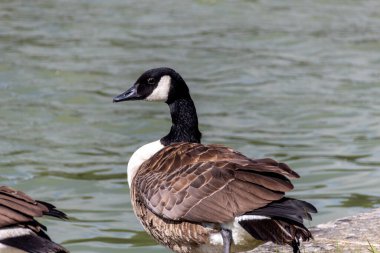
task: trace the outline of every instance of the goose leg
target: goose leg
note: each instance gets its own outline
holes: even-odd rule
[[[299,239],[294,239],[292,242],[293,253],[301,253],[299,248],[300,244],[301,243],[297,240]]]
[[[223,241],[223,253],[230,253],[230,251],[232,240],[232,234],[231,230],[222,228],[221,233]]]

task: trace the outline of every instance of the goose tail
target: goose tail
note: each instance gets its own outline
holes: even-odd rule
[[[304,219],[311,220],[311,213],[317,213],[317,209],[311,204],[307,202],[295,199],[283,197],[281,200],[275,201],[263,207],[244,214],[239,220],[239,224],[256,239],[264,241],[270,241],[274,243],[282,245],[286,244],[292,247],[294,253],[300,253],[299,249],[300,241],[307,241],[313,238],[311,233],[303,224]],[[251,219],[248,217],[257,217],[259,216],[267,217],[264,219]]]

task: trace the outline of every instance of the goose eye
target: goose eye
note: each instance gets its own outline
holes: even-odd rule
[[[149,78],[148,80],[148,84],[154,84],[155,83],[155,79],[153,78]]]

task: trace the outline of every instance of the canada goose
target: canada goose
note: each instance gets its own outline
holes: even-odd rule
[[[6,186],[0,186],[0,253],[20,253],[24,252],[39,253],[66,253],[70,251],[53,242],[45,232],[47,228],[34,219],[36,217],[40,217],[44,215],[56,217],[62,219],[66,219],[67,217],[64,213],[58,210],[51,204],[41,201],[32,199],[31,197],[20,191],[18,191]]]
[[[170,132],[159,140],[143,146],[134,153],[128,162],[128,180],[134,212],[147,232],[159,242],[177,253],[190,253],[240,252],[252,249],[264,242],[269,241],[279,244],[287,244],[293,247],[293,252],[299,252],[299,242],[313,238],[310,232],[303,224],[303,219],[311,220],[311,213],[318,212],[314,206],[304,201],[284,197],[284,193],[294,188],[289,179],[300,177],[284,163],[279,163],[271,159],[251,159],[236,151],[221,145],[200,145],[201,139],[196,110],[185,82],[179,74],[170,68],[158,68],[149,70],[142,74],[131,88],[114,98],[114,102],[134,100],[163,101],[169,105],[172,121]]]

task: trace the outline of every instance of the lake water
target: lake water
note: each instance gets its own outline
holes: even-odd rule
[[[113,104],[112,98],[132,85],[139,75],[147,69],[160,66],[172,66],[184,77],[191,89],[199,114],[200,128],[204,136],[203,142],[227,144],[251,157],[271,157],[287,163],[301,175],[301,179],[294,181],[296,189],[289,195],[312,202],[320,211],[310,225],[361,212],[380,205],[380,2],[347,0],[285,1],[234,1],[209,0],[187,1],[164,0],[160,1],[43,0],[37,1],[1,0],[0,5],[0,183],[23,190],[36,198],[54,203],[71,217],[69,222],[44,219],[54,240],[61,243],[73,252],[89,253],[146,252],[169,252],[153,242],[143,231],[133,214],[129,200],[126,169],[127,160],[137,147],[161,137],[168,132],[170,121],[167,105],[140,102]]]

